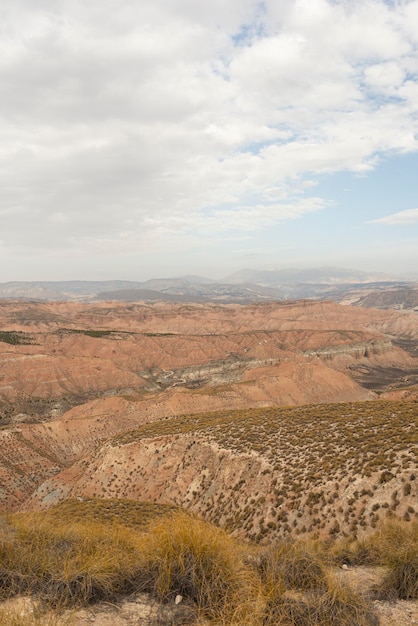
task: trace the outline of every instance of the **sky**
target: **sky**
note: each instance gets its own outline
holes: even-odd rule
[[[15,280],[125,279],[133,280],[193,274],[219,278],[242,268],[265,269],[335,266],[394,273],[418,272],[418,0],[108,0],[0,0],[0,282]]]

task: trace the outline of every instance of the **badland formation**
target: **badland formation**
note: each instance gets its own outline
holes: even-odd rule
[[[0,302],[1,415],[0,446],[0,513],[46,509],[68,499],[125,498],[180,505],[244,538],[261,542],[313,532],[323,536],[364,533],[390,514],[409,520],[418,517],[417,417],[418,369],[418,316],[412,307],[401,311],[310,300],[243,304],[148,302],[39,302],[4,300]]]

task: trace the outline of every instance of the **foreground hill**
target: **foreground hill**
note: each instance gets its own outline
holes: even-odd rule
[[[418,403],[403,401],[322,405],[277,409],[265,409],[201,414],[155,422],[108,440],[92,454],[79,458],[72,466],[44,481],[24,504],[25,508],[46,508],[69,497],[94,497],[129,498],[181,505],[238,534],[257,541],[316,531],[323,535],[357,534],[376,527],[378,521],[394,514],[407,520],[418,518]]]

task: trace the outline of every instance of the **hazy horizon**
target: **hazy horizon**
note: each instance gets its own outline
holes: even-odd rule
[[[19,280],[135,280],[196,274],[216,279],[246,267],[257,269],[336,266],[397,275],[418,271],[418,0],[352,0],[263,0],[233,0],[198,3],[187,0],[102,1],[60,0],[17,0],[1,8],[0,121],[0,282]]]
[[[200,280],[212,282],[218,282],[227,281],[238,274],[247,272],[274,273],[300,273],[316,271],[330,272],[335,271],[337,278],[340,271],[354,274],[360,274],[364,273],[364,279],[372,282],[377,281],[402,281],[415,283],[418,279],[418,271],[411,271],[395,273],[393,272],[368,271],[353,267],[349,268],[340,266],[330,265],[328,266],[312,266],[296,267],[298,266],[256,268],[252,267],[243,267],[235,271],[214,276],[190,273],[178,274],[145,275],[140,278],[126,278],[122,276],[110,276],[98,279],[92,278],[81,278],[76,276],[63,279],[36,279],[28,280],[24,279],[0,281],[0,284],[15,283],[34,283],[109,282],[144,283],[156,280],[188,280],[192,283]],[[344,283],[344,275],[341,273],[340,280]],[[357,280],[361,281],[362,277],[360,275]]]

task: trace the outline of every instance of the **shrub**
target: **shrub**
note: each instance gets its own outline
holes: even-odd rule
[[[33,338],[29,335],[25,333],[21,332],[9,331],[0,331],[0,342],[7,343],[13,345],[29,345],[33,343]]]

